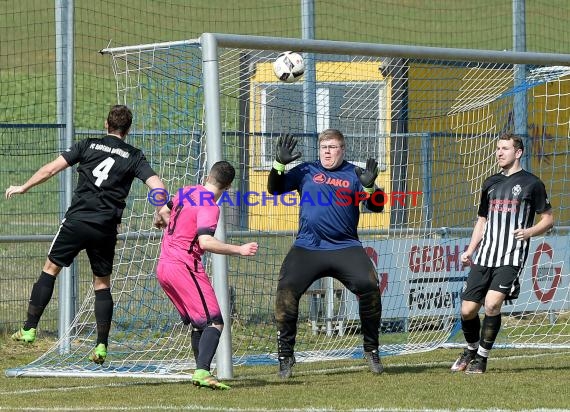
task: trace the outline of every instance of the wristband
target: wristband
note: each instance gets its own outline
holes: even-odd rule
[[[372,195],[374,193],[375,189],[374,187],[368,188],[366,188],[365,186],[364,191],[370,195]]]
[[[275,160],[273,164],[273,168],[279,172],[279,174],[282,174],[285,170],[285,165],[281,163],[276,160]]]

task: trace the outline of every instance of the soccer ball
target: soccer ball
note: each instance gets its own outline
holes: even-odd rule
[[[273,63],[273,69],[277,78],[283,82],[290,83],[294,82],[300,79],[304,72],[304,62],[302,56],[298,53],[290,51],[287,51],[280,54]]]

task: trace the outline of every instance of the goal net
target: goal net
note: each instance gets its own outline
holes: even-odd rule
[[[432,50],[415,48],[409,57],[401,57],[405,47],[379,50],[372,46],[336,49],[336,42],[270,40],[265,48],[261,37],[248,44],[246,35],[216,49],[216,60],[204,58],[204,43],[196,40],[108,49],[116,79],[118,102],[130,105],[135,115],[130,141],[143,150],[172,193],[182,185],[202,183],[212,149],[236,166],[237,176],[230,193],[221,199],[226,241],[234,243],[257,241],[261,247],[254,258],[228,257],[225,271],[219,274],[207,255],[205,261],[215,280],[227,279],[226,339],[230,339],[232,365],[276,363],[276,331],[272,314],[278,271],[298,228],[298,194],[271,197],[265,192],[268,174],[274,158],[277,137],[287,132],[299,137],[303,161],[317,159],[317,133],[327,128],[341,129],[347,140],[346,159],[361,166],[370,156],[378,160],[380,172],[376,183],[389,195],[383,214],[362,213],[359,226],[361,241],[377,270],[383,305],[380,342],[382,355],[425,351],[463,341],[459,323],[460,294],[469,269],[461,264],[460,255],[468,245],[476,217],[481,183],[497,170],[495,157],[496,137],[508,130],[525,136],[524,168],[541,177],[554,207],[557,226],[552,233],[532,239],[529,258],[521,280],[520,298],[503,306],[503,326],[496,346],[570,347],[570,308],[567,235],[570,216],[563,199],[569,190],[568,169],[570,102],[570,67],[541,65],[540,56],[519,53],[519,66],[505,53],[458,51],[457,60],[449,48],[445,59],[431,54]],[[137,185],[129,197],[113,272],[114,314],[108,360],[100,367],[86,361],[96,336],[91,285],[79,283],[80,308],[63,341],[29,365],[9,372],[13,375],[63,375],[189,377],[194,366],[189,333],[154,277],[162,232],[152,229],[152,208],[144,185]],[[311,286],[301,301],[296,348],[297,361],[362,358],[357,299],[334,279],[326,277]],[[304,52],[306,71],[300,81],[283,83],[272,73],[272,63],[281,50],[296,49]]]

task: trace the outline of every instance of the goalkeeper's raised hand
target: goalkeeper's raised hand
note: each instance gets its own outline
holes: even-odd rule
[[[370,194],[374,193],[375,185],[375,181],[379,173],[378,168],[378,163],[375,159],[369,158],[366,163],[366,167],[364,171],[361,167],[355,167],[355,172],[359,179],[366,192]]]
[[[289,134],[279,137],[276,148],[276,156],[275,161],[273,166],[277,171],[282,172],[285,170],[285,165],[294,161],[300,158],[302,154],[298,151],[294,153],[295,148],[298,142],[296,138]]]

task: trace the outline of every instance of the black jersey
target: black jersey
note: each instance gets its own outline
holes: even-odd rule
[[[77,143],[61,154],[70,166],[78,163],[77,171],[79,175],[78,182],[71,204],[65,217],[102,224],[115,224],[120,223],[122,214],[131,185],[135,177],[145,182],[148,178],[156,174],[147,161],[142,151],[134,147],[115,136],[109,135],[101,138],[88,138]]]
[[[543,182],[536,176],[524,170],[521,170],[509,176],[499,173],[492,176],[485,180],[482,189],[478,215],[487,219],[482,240],[479,246],[474,263],[488,267],[497,267],[509,265],[522,267],[526,261],[530,244],[529,240],[516,240],[513,231],[517,229],[533,227],[535,214],[548,211],[551,207]]]

